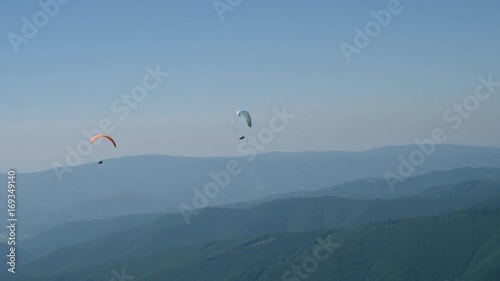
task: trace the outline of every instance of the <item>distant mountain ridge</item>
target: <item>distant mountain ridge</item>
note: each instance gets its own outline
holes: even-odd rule
[[[435,217],[411,219],[366,225],[344,230],[320,230],[312,232],[288,233],[279,233],[208,243],[201,242],[191,246],[180,246],[168,249],[157,248],[143,255],[135,256],[118,256],[111,260],[102,260],[88,267],[80,263],[88,253],[81,247],[72,251],[62,251],[52,258],[52,263],[58,265],[57,269],[50,266],[48,258],[39,263],[27,265],[16,280],[63,281],[83,280],[106,281],[110,279],[111,269],[122,269],[136,280],[170,280],[171,276],[175,276],[175,280],[184,281],[204,280],[209,281],[223,280],[260,281],[291,280],[299,279],[295,268],[303,269],[307,265],[304,261],[314,257],[314,251],[321,244],[327,252],[326,259],[316,260],[315,270],[301,271],[307,273],[307,280],[317,281],[334,280],[367,281],[436,280],[497,281],[500,274],[500,209],[484,209],[484,208]],[[283,279],[286,273],[288,279]]]
[[[362,200],[377,199],[388,199],[407,198],[415,196],[427,197],[425,191],[434,188],[443,188],[446,186],[454,186],[458,183],[473,181],[485,183],[500,181],[500,169],[496,168],[474,168],[466,167],[450,170],[433,172],[408,178],[393,191],[388,185],[385,179],[371,178],[367,178],[359,179],[330,187],[317,189],[312,191],[303,191],[274,195],[257,201],[228,205],[241,208],[250,207],[261,203],[279,199],[292,198],[312,198],[317,197],[330,196]]]
[[[481,201],[488,201],[485,206],[500,207],[500,182],[473,182],[478,186],[486,185],[487,189],[470,189],[467,196],[456,197],[447,193],[436,196],[417,196],[412,198],[359,200],[334,197],[304,198],[288,198],[265,203],[247,210],[229,209],[206,209],[194,218],[190,225],[186,225],[180,214],[174,214],[147,216],[122,217],[104,221],[93,221],[65,224],[40,234],[24,242],[25,249],[37,256],[42,256],[58,250],[63,250],[42,258],[36,263],[49,263],[64,252],[73,251],[86,253],[88,261],[103,260],[98,256],[101,251],[123,256],[137,255],[144,251],[225,240],[277,233],[300,232],[331,228],[343,228],[378,222],[408,218],[425,217],[444,214],[469,207],[482,208]],[[435,189],[455,190],[467,186],[470,182],[463,182]],[[498,202],[490,202],[495,195]],[[100,228],[106,225],[110,225],[105,229]],[[78,265],[83,265],[81,260]]]
[[[210,200],[210,207],[237,202],[247,202],[285,193],[316,190],[323,187],[336,185],[363,178],[382,178],[386,171],[396,171],[400,161],[399,155],[405,157],[417,148],[415,145],[383,148],[360,152],[314,152],[292,153],[271,153],[259,155],[250,163],[243,157],[202,158],[161,156],[156,155],[134,156],[106,160],[106,165],[88,164],[76,167],[73,172],[64,175],[64,181],[60,183],[52,170],[36,173],[18,173],[18,197],[22,199],[23,205],[17,212],[25,219],[21,222],[26,234],[34,233],[49,226],[70,221],[98,219],[131,214],[178,211],[181,203],[192,205],[196,190],[201,192],[206,185],[215,182],[210,173],[218,173],[227,169],[227,162],[234,161],[242,169],[239,175],[230,177],[230,182],[220,195]],[[500,149],[462,146],[439,146],[434,153],[416,171],[415,176],[438,170],[447,170],[465,167],[487,167],[500,168]],[[104,206],[106,201],[113,202],[114,209]],[[6,203],[1,200],[0,209]],[[134,193],[138,196],[126,196]]]

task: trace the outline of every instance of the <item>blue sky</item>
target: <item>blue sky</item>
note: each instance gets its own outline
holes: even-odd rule
[[[443,112],[475,91],[478,76],[492,74],[500,81],[500,19],[497,14],[500,9],[499,1],[400,1],[404,11],[392,17],[391,21],[351,63],[347,63],[339,47],[342,42],[353,44],[356,26],[363,28],[372,18],[369,11],[385,9],[389,1],[298,1],[294,0],[258,1],[245,0],[220,20],[211,1],[75,1],[60,6],[59,12],[15,53],[7,36],[11,32],[21,35],[22,17],[30,19],[41,9],[37,1],[18,1],[8,0],[0,13],[0,62],[3,107],[0,116],[6,135],[0,140],[1,170],[11,167],[32,171],[50,168],[50,162],[64,160],[66,145],[75,146],[82,138],[81,130],[94,128],[101,118],[108,116],[116,122],[115,136],[120,137],[121,149],[111,152],[100,146],[84,161],[94,161],[99,158],[151,153],[196,156],[238,155],[230,122],[239,108],[249,109],[255,116],[257,133],[271,118],[273,108],[286,106],[299,117],[267,147],[265,151],[362,150],[388,145],[411,144],[415,139],[427,137],[434,128],[443,126]],[[485,146],[500,146],[500,137],[497,128],[499,98],[494,96],[485,102],[459,130],[450,134],[449,143]],[[125,120],[118,120],[110,108],[111,103],[123,93],[128,93],[143,80],[146,66],[157,66],[172,74]]]

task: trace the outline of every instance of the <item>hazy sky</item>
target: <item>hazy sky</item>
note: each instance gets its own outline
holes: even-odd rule
[[[0,172],[12,166],[24,171],[49,169],[54,160],[64,164],[67,146],[74,147],[85,138],[81,130],[98,128],[101,118],[109,118],[115,125],[112,135],[116,137],[120,149],[99,144],[84,161],[138,154],[164,154],[194,156],[238,155],[239,136],[256,134],[268,126],[274,109],[286,107],[297,117],[267,145],[264,151],[362,150],[391,145],[412,144],[415,139],[428,138],[435,127],[449,129],[448,143],[496,147],[500,145],[500,97],[500,88],[488,99],[455,131],[443,119],[443,113],[475,92],[480,74],[500,82],[500,1],[486,1],[401,1],[402,12],[393,15],[390,23],[347,63],[339,45],[343,42],[354,45],[355,27],[364,28],[373,18],[369,11],[386,9],[389,1],[282,0],[270,1],[245,0],[220,20],[211,0],[126,1],[74,0],[59,7],[59,11],[15,52],[9,38],[14,33],[22,37],[23,16],[32,22],[35,14],[42,10],[37,1],[4,1],[0,14],[0,77],[2,104],[0,120],[3,129],[0,141]],[[171,74],[124,118],[111,109],[113,102],[143,82],[147,66],[157,67]],[[253,113],[255,127],[248,131],[234,113],[242,107]]]

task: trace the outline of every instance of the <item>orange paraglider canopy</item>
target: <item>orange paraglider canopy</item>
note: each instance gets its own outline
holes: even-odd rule
[[[115,148],[116,148],[116,142],[109,136],[102,134],[100,134],[95,136],[91,139],[91,143],[93,143],[98,139],[102,137],[106,138],[112,142]]]

